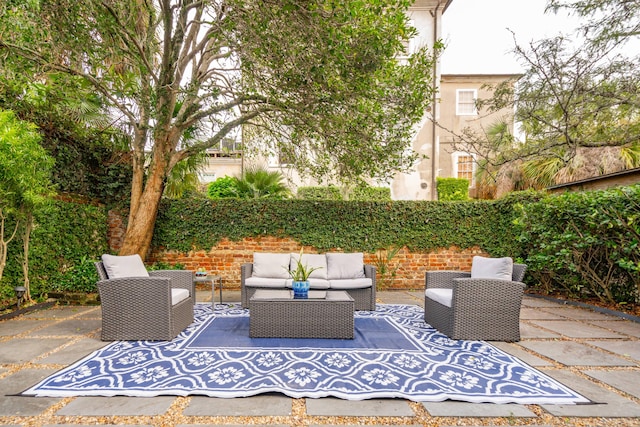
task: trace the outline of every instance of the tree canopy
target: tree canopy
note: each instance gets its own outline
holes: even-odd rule
[[[431,74],[436,52],[425,46],[402,63],[396,59],[415,30],[410,27],[406,13],[411,0],[347,1],[266,0],[257,2],[238,0],[157,0],[153,1],[129,0],[36,0],[9,3],[0,22],[0,49],[39,65],[44,74],[55,72],[78,77],[91,86],[113,118],[111,123],[129,135],[133,174],[128,226],[121,252],[147,255],[158,206],[169,172],[180,161],[220,143],[223,138],[243,138],[244,147],[251,146],[270,153],[287,155],[299,171],[321,179],[357,180],[362,177],[384,178],[410,167],[417,157],[408,150],[413,131],[431,97]],[[17,29],[10,16],[20,15],[20,24],[28,29]]]
[[[640,0],[549,0],[547,10],[551,13],[562,9],[582,17],[582,25],[573,33],[531,42],[528,46],[518,44],[514,33],[514,53],[520,60],[526,72],[516,80],[507,81],[493,88],[495,93],[491,99],[478,100],[479,107],[494,112],[506,108],[514,111],[516,123],[520,125],[524,136],[524,141],[510,132],[502,132],[498,137],[490,130],[482,133],[468,129],[459,138],[463,145],[477,153],[482,160],[483,171],[502,171],[497,174],[506,175],[503,165],[507,165],[510,174],[520,167],[521,178],[535,186],[545,186],[573,179],[587,178],[587,173],[600,174],[640,166],[640,76],[638,44],[640,40]],[[612,161],[612,149],[617,150],[617,161]],[[496,123],[492,130],[499,128],[508,130]]]

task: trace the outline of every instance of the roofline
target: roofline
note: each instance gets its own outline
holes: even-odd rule
[[[447,0],[447,1],[443,9],[442,13],[445,13],[447,9],[452,2],[454,0]]]
[[[633,168],[635,169],[630,169],[612,173],[584,179],[556,185],[547,187],[546,190],[551,190],[578,185],[601,180],[604,179],[618,177],[627,175],[640,174],[640,168]]]

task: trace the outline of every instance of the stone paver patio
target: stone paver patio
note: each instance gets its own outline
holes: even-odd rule
[[[532,297],[525,297],[521,314],[522,341],[518,343],[492,343],[581,393],[596,403],[587,405],[516,405],[476,404],[454,401],[419,403],[395,399],[347,401],[332,398],[314,399],[293,399],[278,394],[232,399],[220,399],[196,396],[188,397],[165,396],[150,398],[115,397],[39,398],[17,396],[20,392],[49,375],[105,345],[100,339],[100,307],[58,307],[31,313],[0,323],[0,425],[31,426],[95,425],[202,426],[206,425],[353,426],[359,425],[434,426],[496,426],[500,425],[557,426],[640,426],[640,323],[612,315]],[[423,305],[423,292],[395,291],[378,293],[379,302]],[[225,290],[224,302],[240,301],[239,292]],[[211,292],[198,291],[198,301],[210,301]]]

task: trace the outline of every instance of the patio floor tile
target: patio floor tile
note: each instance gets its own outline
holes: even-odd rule
[[[33,416],[38,415],[45,411],[48,407],[60,401],[60,398],[46,398],[18,396],[18,394],[57,371],[54,369],[24,369],[0,380],[0,416]]]
[[[544,356],[548,357],[568,366],[634,366],[633,363],[623,359],[585,345],[576,342],[568,341],[524,341],[519,344]]]
[[[320,399],[306,399],[307,414],[314,416],[359,416],[408,417],[415,416],[413,411],[406,401],[401,400],[383,399],[377,399],[358,401],[350,401],[333,398],[322,398]]]
[[[508,417],[525,418],[536,417],[536,414],[531,411],[524,405],[512,404],[490,404],[459,402],[446,401],[444,402],[426,402],[422,404],[431,416],[444,417]]]
[[[43,355],[68,342],[70,340],[63,338],[49,338],[45,340],[33,338],[17,338],[7,342],[3,342],[0,346],[0,364],[5,364],[24,363],[35,359]]]
[[[81,321],[74,319],[69,319],[51,325],[28,334],[27,337],[63,336],[82,335],[101,329],[101,320],[97,319],[84,319]]]
[[[77,361],[86,356],[90,353],[107,345],[107,343],[96,339],[85,338],[87,339],[82,339],[60,350],[55,352],[48,356],[35,362],[38,364],[56,364],[69,365]]]
[[[582,370],[582,372],[600,381],[637,398],[640,398],[640,371],[620,370],[612,371],[614,370]]]
[[[541,405],[542,408],[553,415],[563,417],[601,417],[606,418],[629,417],[640,417],[640,405],[635,402],[607,389],[567,371],[548,370],[544,370],[544,372],[593,401],[596,404],[564,405]]]
[[[169,408],[176,398],[172,396],[161,396],[152,398],[116,396],[117,397],[80,397],[76,398],[67,405],[60,409],[56,414],[66,416],[151,416],[164,414]]]
[[[629,341],[607,340],[591,340],[587,342],[588,344],[599,347],[612,353],[618,354],[618,355],[631,358],[640,361],[640,343],[636,341]]]
[[[590,321],[591,324],[623,334],[638,338],[640,338],[640,323],[632,322],[627,320],[619,319],[618,320],[602,321]]]
[[[231,399],[213,398],[201,396],[193,397],[187,407],[184,409],[183,414],[189,416],[289,416],[292,412],[292,399],[286,396],[274,395],[263,395],[251,397]]]
[[[573,338],[624,338],[621,334],[582,322],[569,320],[563,321],[532,320],[531,323],[565,336]]]
[[[48,325],[53,324],[54,321],[45,321],[33,319],[17,319],[10,322],[0,322],[0,336],[4,336],[6,337],[19,335],[29,331],[42,328]]]

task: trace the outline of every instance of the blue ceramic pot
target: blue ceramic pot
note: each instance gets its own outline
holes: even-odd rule
[[[310,286],[310,282],[308,281],[293,281],[292,287],[294,294],[294,299],[304,299],[308,298],[308,293]]]

